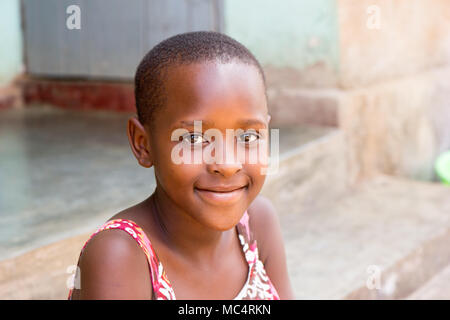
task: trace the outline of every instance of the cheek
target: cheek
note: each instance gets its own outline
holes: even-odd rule
[[[246,150],[245,151],[245,159],[240,159],[245,162],[244,168],[247,173],[251,178],[253,182],[254,186],[253,187],[259,192],[265,182],[266,174],[263,173],[266,172],[268,167],[267,163],[268,159],[267,144],[263,144],[257,147],[252,147]]]
[[[169,159],[165,160],[163,163],[159,162],[155,167],[155,174],[160,183],[164,188],[166,192],[170,192],[179,194],[186,193],[187,190],[192,191],[194,183],[203,170],[203,167],[200,165],[182,164],[176,164],[171,161],[169,156]]]
[[[186,194],[187,189],[192,189],[197,176],[201,173],[203,169],[201,165],[185,164],[177,164],[171,159],[173,144],[168,143],[164,145],[160,145],[154,150],[158,150],[154,154],[154,165],[155,175],[162,188],[168,193],[181,195]]]
[[[267,167],[267,166],[260,164],[245,164],[244,168],[247,173],[250,176],[252,183],[250,192],[250,196],[255,196],[259,193],[263,186],[265,181],[266,175],[262,174],[263,168]]]

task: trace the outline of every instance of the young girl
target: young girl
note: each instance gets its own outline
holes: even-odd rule
[[[244,150],[247,154],[259,140],[265,138],[260,132],[268,128],[270,118],[267,107],[265,81],[262,68],[255,58],[244,46],[227,36],[216,32],[191,32],[172,37],[155,46],[142,60],[135,75],[135,92],[137,116],[128,120],[127,132],[131,148],[140,165],[146,168],[153,166],[157,185],[153,193],[146,200],[115,215],[90,237],[83,248],[79,259],[77,276],[80,286],[69,293],[70,299],[292,299],[293,295],[287,271],[285,252],[278,218],[270,201],[258,195],[264,183],[263,162],[251,163],[236,160],[183,163],[174,160],[174,149],[179,143],[197,150],[206,148],[214,141],[204,133],[211,128],[224,134],[229,130],[237,130],[232,148]],[[173,140],[175,130],[186,133]],[[230,152],[229,144],[224,143],[224,154]]]

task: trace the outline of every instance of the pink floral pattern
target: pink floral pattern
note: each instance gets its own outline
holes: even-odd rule
[[[237,226],[238,236],[249,267],[249,272],[247,277],[247,281],[235,299],[241,299],[246,300],[250,299],[263,300],[279,300],[278,294],[271,282],[265,271],[263,263],[259,260],[257,244],[255,239],[250,244],[250,234],[247,210]],[[153,290],[153,299],[160,300],[176,300],[174,291],[166,274],[163,267],[144,232],[137,224],[130,220],[120,219],[116,219],[107,222],[91,235],[84,245],[80,253],[80,257],[87,244],[92,238],[96,234],[104,230],[111,229],[119,229],[124,231],[131,235],[138,243],[146,255],[151,271],[151,278]],[[68,299],[70,300],[72,295],[72,291],[70,289]]]

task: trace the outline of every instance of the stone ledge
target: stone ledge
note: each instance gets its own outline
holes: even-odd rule
[[[261,193],[273,200],[275,206],[277,202],[290,201],[289,195],[291,194],[292,190],[296,190],[296,199],[297,209],[318,205],[332,200],[339,196],[345,191],[348,186],[347,175],[347,167],[345,155],[343,135],[341,131],[331,127],[303,126],[299,128],[285,133],[285,141],[297,137],[301,142],[297,146],[291,145],[291,147],[280,155],[280,167],[277,174],[268,177]],[[309,132],[309,141],[307,132],[302,134],[301,130]],[[326,185],[326,190],[322,187]]]
[[[396,177],[379,175],[370,180],[356,185],[349,189],[346,194],[332,202],[325,203],[315,208],[304,208],[297,199],[301,188],[293,190],[281,201],[273,200],[279,213],[285,240],[289,271],[297,299],[346,299],[403,298],[421,285],[435,273],[450,262],[450,254],[448,250],[450,219],[450,188],[438,184],[414,181]],[[381,272],[381,290],[368,290],[365,285],[370,274],[366,271],[369,266],[377,266]]]
[[[450,227],[441,229],[436,228],[436,235],[432,236],[426,240],[410,253],[392,266],[382,271],[381,286],[379,290],[375,289],[368,289],[367,286],[363,286],[344,297],[351,300],[356,299],[398,299],[413,298],[421,295],[420,291],[423,286],[433,279],[435,275],[441,273],[444,268],[450,263],[450,252],[448,249],[448,243],[450,243]],[[433,283],[427,285],[433,285]]]
[[[68,267],[77,264],[78,255],[84,243],[88,238],[91,233],[88,233],[57,242],[31,251],[20,256],[6,260],[0,262],[0,299],[66,299],[69,291],[67,288],[66,282],[71,274],[67,272]]]
[[[424,285],[417,290],[406,298],[408,300],[450,300],[450,265],[442,270]]]

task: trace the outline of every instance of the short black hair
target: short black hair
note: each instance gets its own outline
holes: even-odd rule
[[[243,45],[229,36],[218,32],[208,31],[199,31],[179,34],[171,37],[161,42],[151,49],[143,58],[137,68],[134,81],[135,83],[135,99],[138,118],[141,123],[146,124],[151,124],[154,119],[155,110],[160,110],[164,105],[167,97],[164,87],[164,75],[168,67],[179,65],[202,62],[217,61],[223,63],[227,63],[232,61],[236,61],[255,66],[260,73],[265,89],[265,76],[261,65],[251,52]]]

